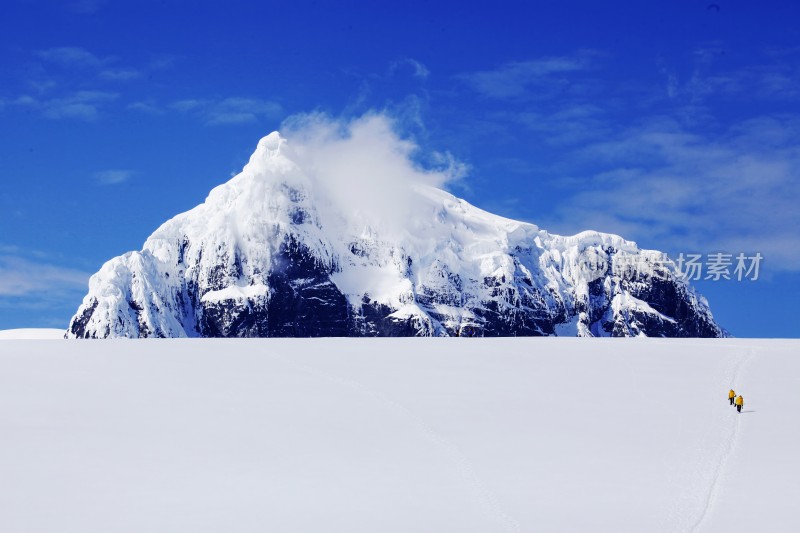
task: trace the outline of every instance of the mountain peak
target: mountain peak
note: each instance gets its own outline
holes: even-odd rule
[[[635,244],[613,235],[587,231],[572,237],[554,236],[534,226],[490,214],[437,188],[414,182],[409,161],[379,143],[381,130],[371,126],[358,134],[372,142],[366,150],[339,142],[322,150],[315,143],[294,145],[276,131],[261,139],[243,172],[211,191],[205,203],[164,223],[146,242],[143,250],[111,259],[90,281],[90,290],[68,328],[69,337],[206,336],[210,337],[463,335],[498,336],[574,334],[589,336],[723,336],[704,300],[691,289],[659,252],[638,249]]]
[[[282,146],[286,143],[286,139],[277,131],[274,131],[259,140],[256,150],[252,157],[260,156],[269,158],[274,157],[281,153]]]
[[[289,148],[287,139],[281,135],[277,130],[260,139],[255,150],[250,157],[248,162],[243,169],[242,174],[260,174],[266,171],[271,171],[279,173],[284,173],[294,166],[292,162],[291,152]]]

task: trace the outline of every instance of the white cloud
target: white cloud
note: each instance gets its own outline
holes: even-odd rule
[[[588,103],[576,103],[564,102],[559,106],[538,106],[533,109],[514,113],[505,111],[494,115],[509,121],[521,124],[531,131],[542,135],[542,142],[553,145],[564,145],[584,143],[590,140],[607,137],[614,129],[606,123],[604,111],[601,107]]]
[[[738,99],[748,102],[759,100],[777,102],[795,100],[800,94],[800,67],[795,59],[791,57],[795,52],[788,50],[782,51],[771,49],[758,56],[759,62],[755,64],[746,64],[731,68],[723,68],[723,62],[718,60],[726,53],[720,43],[711,44],[695,49],[692,55],[691,73],[681,79],[675,69],[660,62],[661,73],[666,79],[666,93],[669,98],[679,104],[701,106],[711,106],[716,99],[733,100]]]
[[[15,245],[10,245],[0,244],[0,254],[16,254],[21,252],[21,248]]]
[[[681,79],[675,69],[661,61],[653,67],[663,75],[664,85],[656,87],[635,81],[605,80],[599,72],[590,83],[586,73],[592,68],[591,54],[579,62],[567,58],[506,64],[499,69],[462,76],[463,80],[484,97],[505,98],[503,111],[482,114],[481,118],[500,131],[491,133],[495,141],[506,133],[501,128],[523,123],[531,133],[531,142],[540,145],[556,145],[563,150],[558,161],[544,164],[541,170],[510,159],[502,162],[529,174],[566,176],[559,182],[554,179],[546,185],[561,194],[551,216],[518,209],[514,212],[559,233],[574,233],[588,228],[617,233],[651,247],[673,252],[762,252],[771,271],[800,271],[800,179],[800,116],[784,105],[800,92],[800,69],[785,56],[734,69],[722,68],[720,48],[712,44],[694,52],[688,73]],[[754,109],[784,109],[784,113],[732,121],[731,102],[741,102],[735,116],[744,117]],[[555,91],[561,84],[574,90],[576,81],[589,91]],[[538,91],[538,99],[519,97]],[[753,101],[765,102],[770,105],[753,108]]]
[[[108,81],[128,81],[142,77],[142,72],[138,70],[130,68],[118,68],[114,69],[108,69],[100,72],[99,77]]]
[[[169,108],[182,112],[188,112],[204,108],[209,104],[209,100],[189,99],[182,100],[171,103]]]
[[[264,100],[248,98],[228,98],[214,104],[207,112],[207,124],[233,124],[251,122],[257,122],[260,117],[273,118],[279,116],[282,111],[281,106],[274,102]]]
[[[132,103],[127,106],[128,109],[148,114],[154,115],[158,115],[163,113],[163,112],[154,100],[145,100],[143,101],[137,101]]]
[[[39,80],[28,80],[27,82],[28,86],[34,90],[37,94],[41,95],[48,92],[53,89],[57,87],[58,84],[52,79],[43,79]]]
[[[118,94],[102,91],[79,91],[62,97],[45,99],[36,98],[29,95],[23,95],[15,99],[12,103],[17,106],[29,107],[38,110],[44,117],[52,119],[68,119],[72,118],[90,121],[97,119],[102,108],[117,98]]]
[[[171,68],[178,61],[179,57],[175,55],[166,55],[162,54],[155,57],[146,65],[149,70],[163,70]]]
[[[143,77],[148,68],[152,70],[167,68],[172,60],[165,56],[153,61],[144,69],[116,65],[111,66],[118,63],[118,58],[112,57],[101,57],[81,47],[68,47],[52,48],[35,52],[36,56],[47,63],[69,69],[82,69],[94,72],[99,80],[107,82],[122,82],[134,80]],[[43,88],[47,89],[56,83],[49,80],[44,81],[50,85]],[[47,71],[39,65],[40,75],[44,75]],[[42,82],[34,80],[32,84],[41,85]]]
[[[413,161],[419,149],[415,143],[398,135],[393,120],[385,114],[371,113],[351,121],[336,120],[323,114],[297,115],[285,121],[281,130],[287,138],[296,160],[314,183],[314,188],[322,190],[321,198],[329,199],[332,203],[329,216],[334,218],[338,212],[360,217],[367,223],[389,232],[406,230],[418,215],[419,202],[415,199],[414,188],[421,186],[442,187],[463,173],[465,168],[448,155],[438,155],[439,164],[433,169],[422,168]],[[326,205],[318,205],[324,213]]]
[[[540,58],[534,60],[509,62],[495,69],[461,74],[458,77],[478,93],[489,98],[502,99],[517,98],[542,89],[549,90],[566,82],[558,76],[568,73],[589,70],[592,66],[592,60],[597,54],[593,52],[583,51],[573,56]]]
[[[221,125],[251,123],[257,122],[263,118],[277,118],[282,112],[281,105],[272,101],[254,98],[236,97],[231,97],[220,100],[198,99],[187,99],[174,102],[168,106],[172,109],[180,112],[194,114],[201,118],[208,125]]]
[[[390,74],[394,74],[403,69],[409,69],[410,73],[415,77],[423,79],[427,78],[430,73],[429,69],[422,63],[412,58],[404,58],[392,63],[390,67]]]
[[[98,118],[101,108],[119,96],[115,93],[100,91],[80,91],[64,97],[47,100],[43,102],[43,113],[45,117],[54,119],[71,118],[77,118],[87,120],[94,120]]]
[[[112,169],[96,172],[93,176],[96,183],[104,185],[113,185],[122,183],[129,180],[136,172],[129,170]]]
[[[37,56],[46,61],[65,67],[78,67],[82,68],[91,67],[100,67],[113,60],[109,58],[101,58],[83,48],[77,47],[57,47],[36,52]]]
[[[67,292],[85,291],[88,286],[88,281],[90,274],[73,269],[61,267],[45,263],[37,262],[10,255],[0,255],[0,297],[9,297],[30,296],[40,298],[48,298]]]
[[[643,126],[625,131],[612,140],[589,144],[580,155],[604,170],[585,183],[580,191],[564,198],[552,225],[569,233],[589,228],[613,232],[657,247],[679,252],[761,252],[774,271],[800,271],[800,209],[800,126],[800,120],[783,117],[762,117],[737,124],[724,134],[714,138],[685,130],[673,121],[653,119]]]
[[[12,104],[22,106],[37,106],[41,103],[35,98],[29,95],[21,95],[11,102]]]

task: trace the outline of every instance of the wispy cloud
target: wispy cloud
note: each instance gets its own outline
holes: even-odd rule
[[[220,125],[254,123],[263,118],[278,118],[282,113],[281,105],[273,101],[254,98],[236,97],[231,97],[220,100],[198,99],[187,99],[174,102],[168,106],[173,110],[184,113],[196,115],[208,125]]]
[[[101,56],[81,47],[66,46],[40,50],[33,54],[43,62],[39,65],[40,75],[52,75],[52,68],[44,68],[53,65],[68,70],[78,70],[91,73],[101,82],[124,82],[139,79],[149,70],[157,70],[168,68],[172,61],[171,57],[163,56],[153,60],[146,66],[142,68],[135,68],[128,66],[120,66],[118,58],[111,56]],[[50,84],[54,83],[50,77],[44,81]],[[40,84],[42,80],[34,80],[30,83]],[[63,72],[56,72],[56,75],[63,77]]]
[[[36,52],[37,56],[45,61],[59,65],[63,67],[77,67],[81,68],[92,67],[100,67],[114,60],[111,58],[102,58],[94,54],[83,48],[77,47],[57,47]]]
[[[558,211],[560,218],[552,223],[571,232],[591,228],[614,232],[676,251],[762,252],[774,270],[800,270],[800,209],[800,180],[800,119],[784,117],[761,117],[736,124],[721,136],[712,137],[687,130],[673,120],[651,119],[641,126],[624,131],[611,140],[591,143],[579,154],[605,170],[594,175],[579,192],[564,198]]]
[[[99,73],[99,77],[104,80],[113,81],[127,81],[137,79],[143,76],[142,72],[138,70],[130,68],[117,68],[115,69],[110,69],[104,70]]]
[[[508,62],[495,69],[460,74],[458,78],[480,94],[488,98],[499,99],[517,98],[536,91],[563,85],[565,81],[560,75],[591,69],[594,65],[595,52],[584,51],[572,56],[554,57],[548,57],[525,61]]]
[[[120,65],[116,57],[98,55],[84,48],[72,46],[66,46],[39,50],[32,53],[40,61],[33,61],[26,74],[27,79],[22,80],[24,88],[18,96],[3,100],[4,107],[8,110],[16,106],[36,110],[45,118],[54,119],[74,119],[92,121],[101,117],[104,113],[114,109],[113,103],[120,99],[120,94],[108,89],[109,85],[135,81],[143,77],[148,71],[157,68],[151,65],[141,68],[136,68]],[[167,68],[166,62],[158,68]],[[132,106],[136,109],[143,106]]]
[[[190,112],[207,108],[210,104],[210,100],[192,99],[185,99],[171,103],[169,107],[174,110],[181,112]]]
[[[89,273],[55,264],[46,257],[36,257],[42,255],[12,247],[0,247],[0,307],[8,317],[17,316],[27,321],[26,327],[66,327],[69,316],[74,313],[88,288]]]
[[[5,297],[31,296],[35,297],[46,298],[73,292],[86,290],[90,274],[78,270],[30,260],[15,256],[2,254],[0,258],[0,298]]]
[[[725,55],[724,47],[718,43],[711,43],[695,49],[691,55],[693,63],[690,75],[679,76],[676,69],[660,64],[660,70],[666,81],[666,95],[678,103],[697,105],[711,104],[716,99],[730,100],[735,99],[775,101],[788,101],[800,97],[800,64],[791,49],[769,49],[759,56],[761,60],[758,64],[742,65],[732,68],[723,68],[724,63],[719,59]]]
[[[45,117],[51,119],[67,119],[71,118],[92,121],[99,117],[101,109],[118,98],[118,94],[104,91],[80,91],[61,97],[41,99],[28,95],[23,95],[12,101],[14,105],[32,108],[39,111]]]
[[[509,112],[502,112],[506,120],[520,124],[530,131],[541,135],[543,142],[550,145],[572,145],[606,137],[613,131],[613,127],[607,122],[607,116],[603,108],[592,103],[575,101],[565,101],[556,106],[542,106],[515,113]]]
[[[27,81],[27,85],[38,95],[42,95],[52,90],[58,86],[58,84],[55,80],[48,78],[42,79],[32,79]]]
[[[247,98],[228,98],[211,106],[207,113],[209,124],[234,124],[252,122],[256,122],[260,117],[275,118],[279,116],[282,112],[282,107],[275,102],[263,100]]]
[[[533,162],[504,154],[493,162],[502,171],[542,177],[560,200],[549,214],[534,214],[524,205],[513,206],[514,213],[563,234],[592,229],[617,233],[648,246],[674,252],[761,252],[773,271],[800,271],[800,179],[800,115],[785,104],[800,95],[800,64],[790,52],[763,57],[762,63],[722,69],[724,48],[714,42],[691,53],[688,74],[662,62],[653,65],[654,73],[661,72],[664,85],[656,87],[639,80],[604,80],[602,68],[591,55],[536,59],[460,77],[480,96],[502,100],[494,111],[484,112],[464,129],[513,143],[503,136],[522,125],[531,133],[525,144],[536,147],[555,146],[557,157]],[[761,110],[748,118],[742,110]],[[735,120],[730,109],[740,103]],[[765,104],[754,108],[754,100]]]
[[[423,79],[427,78],[430,74],[429,69],[422,63],[412,58],[403,58],[394,62],[390,65],[389,74],[395,74],[402,70],[408,70],[412,76]]]
[[[155,71],[168,69],[174,66],[177,61],[179,60],[179,56],[166,54],[162,54],[155,57],[147,63],[147,70]]]
[[[127,109],[136,111],[152,115],[158,115],[163,113],[163,111],[154,100],[150,99],[142,101],[138,101],[128,104]]]
[[[116,185],[128,181],[135,173],[136,171],[120,169],[111,169],[94,173],[93,178],[96,183],[103,185]]]

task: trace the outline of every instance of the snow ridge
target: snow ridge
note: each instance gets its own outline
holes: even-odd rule
[[[90,280],[89,291],[69,326],[68,338],[149,337],[386,336],[486,336],[551,335],[567,331],[582,336],[724,336],[715,322],[705,300],[677,275],[674,265],[660,252],[642,249],[618,236],[589,231],[567,237],[550,234],[536,226],[490,214],[438,188],[414,182],[406,189],[393,191],[404,210],[384,217],[374,208],[346,207],[324,183],[327,169],[316,164],[303,146],[294,147],[276,131],[262,139],[242,172],[211,191],[203,204],[164,223],[146,240],[143,249],[110,260]]]

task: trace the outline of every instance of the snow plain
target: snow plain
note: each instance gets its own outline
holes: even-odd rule
[[[18,339],[19,340],[26,339],[24,340],[64,339],[65,335],[65,331],[62,329],[48,328],[20,328],[16,329],[0,330],[0,340]]]
[[[795,403],[800,384],[799,341],[521,338],[513,339],[319,339],[82,341],[0,340],[0,512],[3,533],[243,532],[647,532],[800,531],[800,420]],[[744,412],[739,416],[726,400],[731,386],[745,396]]]

